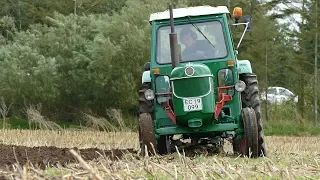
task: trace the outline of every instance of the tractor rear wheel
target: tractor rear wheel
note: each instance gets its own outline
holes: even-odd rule
[[[242,155],[244,155],[250,157],[257,157],[258,155],[258,145],[259,147],[258,140],[258,127],[256,119],[255,111],[251,108],[247,107],[242,109],[242,122],[244,133],[244,138],[235,141],[233,144],[234,151]]]
[[[257,123],[258,129],[258,148],[259,156],[267,156],[267,151],[266,149],[264,136],[263,125],[261,115],[260,101],[257,77],[256,75],[251,73],[252,74],[241,74],[239,79],[246,83],[246,89],[241,93],[242,107],[242,108],[251,107],[254,109],[256,116]]]

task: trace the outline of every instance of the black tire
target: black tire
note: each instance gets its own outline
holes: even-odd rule
[[[147,148],[148,154],[152,155],[154,154],[154,150],[153,149],[157,150],[156,138],[155,138],[153,122],[150,114],[148,113],[143,113],[139,115],[139,137],[141,153],[142,156],[145,156],[146,153],[145,148]]]
[[[233,148],[235,153],[238,153],[245,156],[255,158],[253,157],[258,157],[259,152],[258,149],[259,144],[258,143],[258,127],[256,119],[255,111],[251,108],[247,107],[242,109],[241,118],[242,116],[242,122],[244,133],[244,137],[243,139],[235,140],[233,143]]]
[[[157,148],[157,150],[160,155],[164,155],[170,153],[171,153],[170,144],[170,138],[171,137],[162,135],[158,141]]]
[[[258,139],[259,147],[258,145],[259,156],[267,156],[267,152],[265,142],[264,135],[262,118],[261,117],[261,113],[260,102],[258,85],[257,76],[254,74],[241,74],[239,79],[246,83],[246,89],[241,93],[242,107],[242,108],[251,107],[254,109],[256,116],[257,123],[258,129]]]
[[[233,149],[234,154],[242,154],[241,151],[241,139],[233,139],[232,143]]]

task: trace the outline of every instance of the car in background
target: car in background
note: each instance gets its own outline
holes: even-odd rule
[[[297,96],[289,90],[285,88],[281,87],[269,87],[267,91],[267,101],[271,104],[281,104],[284,102],[292,100],[293,102],[297,103],[298,101],[298,96]],[[261,94],[260,92],[260,99],[264,101],[266,100],[266,94],[264,90]]]

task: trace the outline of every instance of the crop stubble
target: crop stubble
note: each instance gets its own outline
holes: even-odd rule
[[[98,173],[104,178],[119,178],[128,179],[141,177],[146,178],[158,177],[163,178],[196,179],[228,178],[232,179],[245,178],[271,179],[320,178],[320,137],[266,137],[269,152],[268,157],[255,159],[239,158],[232,155],[232,148],[230,143],[226,143],[224,149],[227,154],[208,154],[208,152],[199,150],[198,156],[194,157],[191,155],[184,156],[182,152],[163,157],[150,157],[139,159],[135,156],[138,146],[137,134],[130,132],[117,132],[109,133],[105,132],[83,131],[64,131],[60,132],[44,131],[36,131],[4,130],[0,132],[0,157],[0,174],[6,172],[8,176],[14,174],[12,171],[6,170],[1,171],[5,165],[15,164],[17,160],[23,165],[27,159],[34,164],[39,164],[41,169],[49,163],[54,163],[66,164],[64,177],[70,177],[70,174],[77,174],[80,165],[77,165],[75,158],[70,154],[69,149],[76,147],[79,155],[93,167],[98,170]],[[90,171],[86,171],[80,168],[78,173],[86,177],[90,176]],[[49,177],[51,176],[43,172],[43,177]],[[97,157],[99,160],[92,160]],[[127,154],[130,156],[123,155],[123,153]]]

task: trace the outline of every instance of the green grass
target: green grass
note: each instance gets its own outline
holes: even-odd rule
[[[27,120],[16,118],[9,118],[11,119],[7,119],[6,122],[6,128],[9,129],[29,129],[29,125]],[[3,120],[0,120],[0,127],[3,128]]]
[[[274,121],[264,122],[264,129],[265,135],[269,136],[276,135],[295,136],[301,136],[320,135],[319,127],[314,126],[314,125],[315,124],[306,122],[302,123],[299,123],[287,121],[281,121],[277,122],[273,120]]]
[[[297,136],[301,136],[320,135],[320,131],[319,130],[320,126],[315,126],[314,120],[312,119],[312,115],[305,113],[305,117],[303,119],[297,109],[297,105],[293,103],[288,102],[280,105],[270,105],[268,111],[269,116],[268,121],[265,117],[265,113],[266,109],[263,103],[261,108],[264,127],[265,135],[276,135]]]
[[[6,119],[6,129],[30,129],[29,126],[28,121],[23,119],[17,118]],[[65,128],[63,129],[69,128],[73,126],[80,126],[80,123],[74,122],[57,122],[57,123],[60,127]],[[3,120],[0,120],[0,127],[2,130],[3,126]]]
[[[52,177],[60,177],[62,176],[70,173],[70,171],[65,169],[51,168],[46,168],[43,173],[44,175]]]

